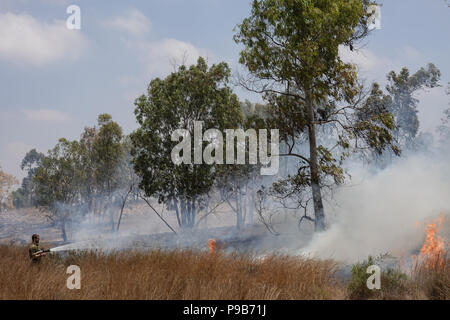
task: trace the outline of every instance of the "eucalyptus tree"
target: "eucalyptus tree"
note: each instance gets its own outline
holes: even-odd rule
[[[298,171],[288,184],[293,188],[310,187],[313,201],[315,229],[319,231],[325,229],[325,217],[321,189],[328,175],[336,182],[341,182],[343,178],[342,160],[352,147],[359,147],[364,144],[382,151],[391,141],[390,131],[393,127],[392,114],[370,109],[370,105],[364,104],[365,97],[363,87],[359,84],[355,66],[342,61],[339,55],[339,47],[348,45],[353,50],[356,44],[368,34],[369,9],[374,3],[367,0],[253,0],[251,14],[238,25],[234,40],[244,47],[240,54],[240,62],[249,70],[249,77],[245,79],[241,78],[241,84],[248,89],[263,94],[263,98],[270,103],[273,110],[273,125],[280,129],[280,138],[290,146],[285,155],[298,159]],[[335,141],[335,146],[330,147],[320,143],[317,138],[317,131],[322,127],[330,128],[330,135]],[[295,145],[302,140],[308,144],[307,152],[297,151]],[[357,114],[364,111],[371,115],[364,119]],[[336,152],[338,148],[342,149],[340,153]]]
[[[434,64],[430,63],[424,68],[420,68],[418,71],[411,75],[410,71],[405,67],[398,73],[391,71],[387,77],[388,82],[386,89],[391,99],[391,103],[387,109],[393,114],[396,126],[394,132],[394,137],[402,149],[409,149],[413,148],[414,140],[418,134],[420,125],[418,115],[418,111],[417,106],[419,101],[414,95],[423,89],[439,87],[440,71]]]
[[[218,161],[207,163],[203,161],[197,164],[193,162],[190,155],[195,153],[194,147],[202,149],[207,143],[202,139],[189,144],[188,148],[179,153],[187,160],[176,164],[172,159],[172,151],[179,143],[179,138],[188,139],[194,136],[194,125],[202,120],[204,129],[214,129],[222,131],[239,127],[242,118],[239,101],[229,85],[230,70],[227,64],[222,62],[208,67],[204,59],[199,57],[197,64],[188,67],[183,65],[164,79],[156,78],[151,81],[146,92],[135,101],[135,115],[140,127],[130,135],[133,144],[134,168],[141,180],[140,186],[146,197],[156,197],[160,203],[164,203],[175,212],[178,224],[181,229],[192,228],[195,224],[195,220],[198,212],[206,207],[204,197],[213,186],[218,166],[224,164],[220,162],[221,146],[209,151],[213,159],[217,157]],[[178,130],[184,130],[188,133],[186,138],[179,136],[172,140],[173,134]],[[218,141],[218,137],[211,137],[211,141]],[[204,152],[208,152],[206,147]]]
[[[13,192],[13,202],[16,207],[28,207],[36,205],[35,193],[35,189],[33,183],[33,177],[35,173],[36,168],[38,167],[44,156],[45,155],[35,150],[37,149],[32,149],[26,154],[21,162],[20,167],[22,170],[26,171],[27,175],[22,179],[21,187]]]
[[[34,175],[33,180],[36,187],[37,204],[42,208],[49,212],[48,218],[61,227],[62,236],[65,242],[68,238],[67,229],[68,224],[79,219],[79,214],[82,213],[81,207],[83,204],[82,194],[85,187],[83,176],[83,169],[79,149],[79,143],[76,141],[71,141],[61,138],[58,143],[42,160]]]
[[[115,228],[114,213],[115,203],[120,202],[114,199],[114,191],[120,187],[120,172],[119,172],[121,160],[124,155],[123,138],[122,128],[112,118],[110,114],[100,114],[98,117],[98,131],[93,142],[95,169],[95,176],[96,182],[100,189],[100,193],[106,202],[106,209],[112,232]]]

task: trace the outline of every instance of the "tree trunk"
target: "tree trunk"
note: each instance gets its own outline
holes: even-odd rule
[[[187,210],[185,200],[183,197],[180,202],[181,218],[181,229],[184,229],[186,227],[187,223]]]
[[[111,202],[112,200],[110,196],[109,199],[109,204],[107,206],[107,210],[109,217],[111,229],[112,232],[115,232],[114,212],[114,207]]]
[[[64,242],[67,242],[66,224],[66,222],[64,221],[61,222],[61,227],[62,237]]]
[[[308,111],[308,130],[310,153],[310,167],[311,181],[315,218],[315,231],[323,231],[325,228],[325,218],[322,198],[320,184],[320,175],[318,163],[318,158],[316,138],[315,127],[314,109],[312,100],[309,93],[307,93],[306,98],[306,103]]]
[[[176,216],[179,227],[183,226],[182,225],[180,218],[179,208],[178,206],[178,202],[176,198],[173,198],[173,204],[175,208]]]
[[[118,222],[116,231],[118,232],[120,227],[122,217],[124,208],[126,204],[128,197],[132,190],[132,186],[130,186],[130,187],[124,198],[122,198],[122,202],[121,207],[120,214]]]
[[[240,229],[242,226],[242,209],[240,201],[241,200],[240,189],[241,188],[238,188],[236,196],[236,203],[237,225],[237,229]]]
[[[193,228],[195,224],[196,210],[196,204],[195,206],[196,201],[194,197],[194,200],[192,200],[191,217],[191,219],[189,227],[192,228]]]
[[[192,210],[191,201],[189,198],[187,201],[187,208],[186,213],[187,211],[186,227],[189,227],[191,222],[191,212]]]
[[[245,190],[246,191],[241,193],[241,203],[243,214],[243,223],[245,226],[246,219],[247,221],[248,207],[248,196],[247,198],[248,192],[248,184],[246,184]]]
[[[236,196],[235,200],[236,208],[235,213],[236,211],[236,228],[239,229],[241,228],[242,220],[242,212],[240,200],[241,200],[241,191],[237,181],[236,177],[235,175],[233,179],[234,185],[234,186],[236,189]]]
[[[210,199],[208,195],[206,202],[207,200],[206,205],[205,214],[207,215],[209,212],[209,206],[210,200],[208,199]],[[205,224],[205,229],[208,229],[208,216],[205,216],[204,220],[205,220],[204,226]]]
[[[254,185],[251,190],[251,194],[249,208],[249,221],[250,225],[253,225],[254,221],[254,208],[255,198]]]

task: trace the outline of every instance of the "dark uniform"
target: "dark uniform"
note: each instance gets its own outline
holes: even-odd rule
[[[31,244],[29,248],[29,256],[32,262],[36,263],[40,262],[40,261],[42,257],[43,256],[39,257],[33,258],[33,255],[37,252],[43,250],[43,249],[40,245],[32,244]]]

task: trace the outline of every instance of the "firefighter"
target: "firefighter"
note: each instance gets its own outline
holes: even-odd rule
[[[43,248],[39,245],[40,237],[38,234],[33,234],[32,237],[32,243],[29,248],[29,256],[32,262],[34,263],[38,263],[42,260],[40,259],[47,254],[46,252],[38,253],[36,253],[43,250]]]

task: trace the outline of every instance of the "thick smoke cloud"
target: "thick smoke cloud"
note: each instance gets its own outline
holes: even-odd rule
[[[331,216],[331,226],[327,231],[315,235],[309,245],[300,252],[326,258],[332,258],[349,262],[364,259],[371,255],[390,253],[398,256],[410,254],[418,250],[423,242],[424,236],[424,222],[437,218],[442,213],[446,214],[450,213],[450,170],[448,158],[422,155],[415,155],[404,159],[400,159],[386,169],[376,173],[369,173],[366,169],[354,170],[352,174],[353,178],[348,184],[337,191],[333,205],[328,207],[327,211]]]

